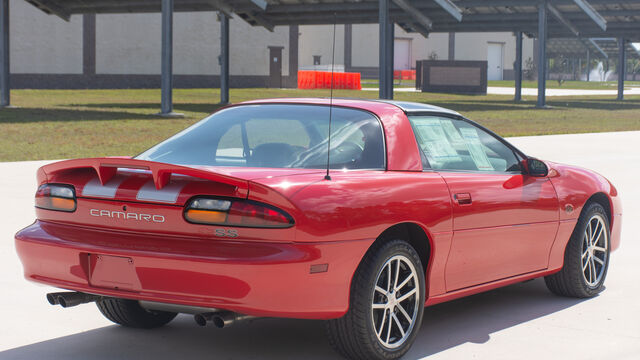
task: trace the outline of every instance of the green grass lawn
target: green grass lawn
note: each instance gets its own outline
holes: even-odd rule
[[[415,80],[396,80],[398,79],[394,80],[394,87],[402,87],[415,88]],[[362,88],[378,88],[379,86],[379,81],[375,79],[363,79],[362,81],[361,79],[361,84]]]
[[[562,89],[577,89],[600,90],[617,90],[617,81],[597,82],[575,81],[566,81],[561,84],[559,84],[557,80],[547,80],[546,83],[547,88]],[[488,81],[488,86],[499,87],[515,87],[515,82],[512,80],[503,80],[497,81]],[[523,81],[522,86],[525,88],[537,88],[537,81]],[[632,86],[640,86],[640,81],[625,81],[625,88],[628,88]]]
[[[162,118],[155,115],[159,110],[160,91],[156,89],[144,90],[16,90],[12,92],[12,104],[19,108],[0,109],[0,161],[55,159],[112,155],[134,155],[202,118],[218,108],[219,91],[215,89],[178,89],[174,91],[174,110],[185,114],[185,118],[179,119]],[[618,102],[612,97],[548,97],[548,103],[553,108],[545,110],[535,109],[535,97],[526,97],[522,103],[514,103],[511,96],[471,96],[423,93],[396,93],[395,99],[428,103],[453,109],[505,136],[636,130],[640,130],[640,96],[630,97],[623,102]],[[328,97],[329,90],[236,89],[231,90],[231,102],[270,97]],[[375,98],[378,94],[372,91],[334,90],[334,97],[348,97]]]

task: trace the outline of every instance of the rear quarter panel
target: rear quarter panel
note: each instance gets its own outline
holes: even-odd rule
[[[368,240],[372,243],[387,229],[399,223],[415,223],[423,229],[430,241],[431,255],[428,274],[429,294],[438,294],[444,292],[444,271],[450,245],[452,226],[452,216],[450,194],[445,182],[440,175],[434,172],[361,171],[331,171],[331,180],[326,180],[316,175],[317,180],[302,188],[289,188],[287,183],[292,179],[261,179],[261,183],[274,189],[281,189],[294,205],[293,215],[296,221],[295,241],[300,242],[310,242]],[[351,254],[361,259],[365,253]]]

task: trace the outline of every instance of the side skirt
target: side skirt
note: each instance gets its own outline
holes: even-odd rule
[[[546,269],[523,274],[516,276],[470,287],[430,297],[425,301],[425,306],[429,306],[468,296],[475,294],[492,290],[498,288],[548,275],[558,272],[562,268],[552,269],[553,270]]]

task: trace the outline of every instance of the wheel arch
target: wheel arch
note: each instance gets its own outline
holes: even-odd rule
[[[574,225],[570,228],[563,228],[562,223],[560,225],[559,232],[550,252],[548,270],[561,270],[564,265],[566,252],[571,238],[578,228],[579,220],[587,210],[590,203],[597,203],[603,207],[608,218],[608,224],[611,231],[610,238],[612,242],[612,250],[616,249],[616,244],[619,243],[619,233],[615,233],[614,220],[612,216],[616,209],[612,198],[604,192],[598,191],[589,196],[581,205],[580,213],[576,216]]]
[[[392,226],[383,231],[376,239],[375,243],[387,241],[395,239],[402,239],[407,241],[416,251],[419,255],[424,274],[427,274],[432,253],[433,245],[429,236],[422,226],[412,222],[403,222]]]
[[[609,225],[611,228],[613,219],[612,214],[612,207],[611,200],[608,195],[603,192],[597,192],[588,198],[582,208],[580,216],[586,211],[587,205],[593,202],[600,204],[603,207],[608,218]]]
[[[351,297],[354,285],[354,279],[356,274],[363,264],[366,258],[382,244],[386,242],[398,239],[406,240],[417,252],[420,260],[423,272],[425,276],[425,301],[429,296],[430,288],[428,280],[433,257],[433,251],[434,247],[432,238],[427,229],[415,222],[402,222],[390,226],[381,232],[371,244],[362,257],[353,274],[351,274],[349,289],[349,308],[351,305]]]

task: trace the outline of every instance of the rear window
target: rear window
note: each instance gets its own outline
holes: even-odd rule
[[[311,105],[259,104],[261,105],[244,105],[223,110],[208,117],[137,156],[137,159],[184,165],[291,168],[325,168],[327,160],[329,106]],[[385,169],[385,157],[382,128],[377,118],[368,112],[349,108],[333,107],[332,112],[330,165],[331,169]]]

